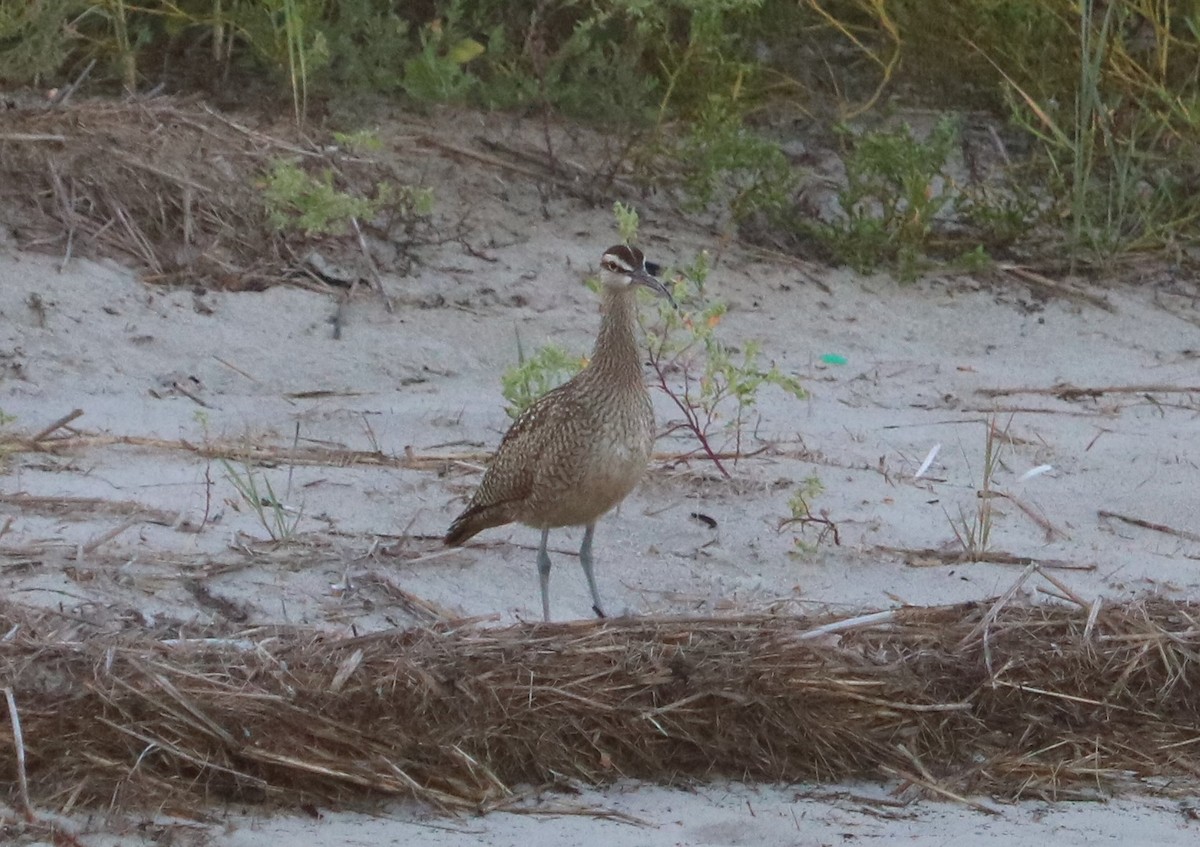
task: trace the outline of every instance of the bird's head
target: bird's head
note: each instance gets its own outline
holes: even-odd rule
[[[624,288],[640,285],[650,289],[660,296],[664,296],[674,304],[670,291],[657,276],[661,269],[659,265],[646,261],[642,251],[635,247],[624,245],[616,245],[605,251],[600,263],[602,283],[607,287]]]

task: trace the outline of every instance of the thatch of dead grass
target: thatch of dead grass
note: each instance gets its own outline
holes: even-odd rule
[[[137,264],[150,281],[203,283],[231,289],[258,289],[285,280],[325,281],[310,267],[309,256],[317,241],[297,232],[282,235],[269,222],[261,182],[276,160],[296,160],[309,170],[332,169],[345,190],[369,195],[375,185],[397,177],[384,163],[320,147],[293,131],[290,138],[245,124],[189,99],[160,97],[147,100],[82,100],[59,106],[27,107],[6,111],[0,139],[0,210],[26,246],[53,250],[63,255],[115,256]],[[351,265],[362,258],[364,243],[347,233],[344,238],[322,237],[319,242],[322,259]],[[398,237],[387,249],[397,261],[405,248]],[[375,233],[383,240],[393,236],[394,219],[388,219],[388,232]]]
[[[495,628],[464,622],[345,639],[305,629],[257,629],[238,633],[103,631],[57,614],[0,605],[0,675],[11,688],[23,728],[31,797],[46,809],[100,804],[185,806],[215,799],[329,802],[393,795],[415,797],[445,807],[492,808],[507,801],[517,784],[601,783],[625,776],[666,782],[722,776],[787,781],[857,776],[895,779],[943,794],[1072,797],[1139,777],[1196,776],[1200,719],[1200,605],[1156,599],[1124,605],[961,605],[900,610],[856,618],[629,619]],[[13,735],[4,721],[0,742],[5,787],[15,791]]]

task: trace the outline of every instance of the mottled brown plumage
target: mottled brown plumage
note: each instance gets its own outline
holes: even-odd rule
[[[543,530],[538,559],[544,618],[549,619],[548,582],[550,563],[546,548],[550,528],[586,525],[580,556],[598,616],[603,614],[592,567],[591,545],[596,521],[624,499],[643,476],[654,440],[655,428],[651,401],[644,383],[636,336],[635,293],[638,284],[670,297],[664,286],[646,270],[645,258],[638,249],[622,245],[607,250],[600,265],[605,309],[590,363],[571,380],[535,401],[509,428],[468,507],[454,520],[443,541],[456,547],[484,529],[516,521]]]

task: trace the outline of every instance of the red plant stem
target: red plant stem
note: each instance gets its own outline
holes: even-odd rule
[[[693,433],[707,456],[715,465],[725,478],[731,479],[731,475],[724,466],[712,448],[706,436],[692,407],[679,397],[678,393],[671,389],[666,380],[657,354],[652,354],[650,361],[658,380],[658,386],[675,404],[683,414],[687,426]]]

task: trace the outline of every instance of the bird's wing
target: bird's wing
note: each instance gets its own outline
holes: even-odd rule
[[[504,435],[472,501],[472,507],[483,508],[526,499],[531,492],[537,478],[548,467],[557,467],[565,461],[576,430],[582,422],[584,408],[565,384],[542,396],[523,412]]]

